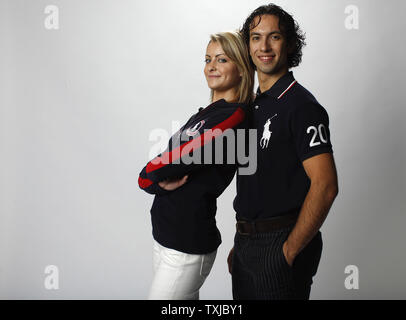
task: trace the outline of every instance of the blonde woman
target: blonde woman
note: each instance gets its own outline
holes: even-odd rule
[[[235,130],[246,126],[246,115],[247,107],[253,96],[254,72],[249,62],[248,51],[239,33],[235,32],[224,32],[211,35],[206,51],[204,72],[208,86],[211,90],[211,104],[192,116],[182,128],[171,137],[167,150],[149,162],[140,173],[139,186],[147,192],[155,195],[151,210],[154,244],[154,276],[148,299],[199,299],[199,290],[212,268],[221,239],[220,233],[216,226],[216,200],[230,183],[235,173],[236,164],[226,164],[227,156],[222,157],[224,163],[208,162],[205,157],[200,164],[184,160],[189,156],[198,154],[205,155],[210,144],[213,158],[217,158],[214,144],[219,139],[223,139],[225,130]],[[225,147],[221,152],[227,149],[228,139],[224,139]]]

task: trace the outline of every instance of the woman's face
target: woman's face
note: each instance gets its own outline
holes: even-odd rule
[[[205,59],[205,66],[204,71],[209,88],[215,91],[220,92],[225,92],[238,86],[241,80],[241,76],[236,64],[225,54],[219,42],[215,42],[211,41],[207,47]]]

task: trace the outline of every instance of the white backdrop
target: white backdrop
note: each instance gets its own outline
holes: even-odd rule
[[[148,159],[150,149],[157,142],[149,141],[149,133],[158,127],[172,132],[172,121],[185,121],[202,105],[208,105],[209,94],[203,73],[205,49],[211,33],[239,28],[251,11],[267,2],[235,0],[152,0],[146,1],[80,0],[0,0],[0,116],[1,122],[0,159],[0,299],[145,299],[152,277],[152,239],[149,209],[154,198],[138,189],[138,174]],[[286,0],[276,2],[293,15],[307,35],[302,64],[293,70],[297,80],[312,92],[329,113],[331,135],[339,177],[340,192],[323,227],[324,250],[312,291],[311,299],[406,299],[406,254],[404,247],[406,240],[406,192],[404,103],[405,43],[405,1]],[[201,291],[201,299],[231,299],[231,279],[227,272],[226,258],[233,241],[235,219],[232,204],[235,193],[235,180],[219,199],[217,219],[223,238],[213,270]],[[344,25],[347,5],[355,5],[359,11],[359,29],[348,30]],[[348,290],[344,285],[348,264],[359,268],[359,290]],[[47,277],[45,267],[55,265],[59,271],[59,290],[48,290],[44,284]],[[49,5],[55,5],[59,11],[59,29],[49,31],[44,23],[49,15],[44,10]]]

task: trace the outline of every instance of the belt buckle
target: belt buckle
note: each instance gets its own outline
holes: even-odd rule
[[[242,224],[246,224],[251,222],[247,221],[238,221],[237,224],[237,231],[242,235],[247,236],[251,234],[249,233],[245,233],[241,231],[240,226]]]

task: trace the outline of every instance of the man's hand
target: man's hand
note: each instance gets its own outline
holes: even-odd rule
[[[287,242],[285,241],[282,248],[283,249],[283,253],[284,257],[288,264],[288,265],[292,267],[293,266],[293,262],[295,258],[295,257],[289,255],[288,249],[287,246]]]
[[[188,175],[185,175],[183,178],[175,180],[169,179],[159,182],[158,185],[162,188],[168,191],[172,191],[178,188],[186,183],[188,178]]]
[[[233,252],[234,248],[233,247],[230,251],[230,252],[227,259],[228,266],[228,270],[231,275],[232,273],[232,266]]]

